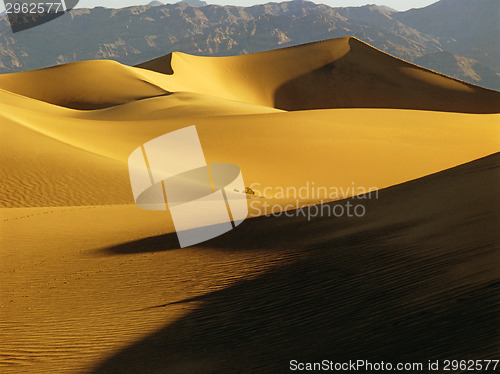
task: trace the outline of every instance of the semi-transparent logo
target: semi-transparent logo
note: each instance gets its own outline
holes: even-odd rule
[[[166,210],[170,211],[181,247],[191,246],[213,238],[229,231],[243,222],[248,214],[247,196],[240,168],[236,165],[225,163],[206,163],[199,137],[195,126],[190,126],[164,135],[145,143],[131,154],[128,161],[131,185],[136,205],[144,210]]]
[[[79,0],[46,0],[42,1],[34,0],[4,0],[6,14],[8,15],[9,20],[12,30],[14,33],[35,27],[50,21],[61,16],[73,8],[78,4]]]

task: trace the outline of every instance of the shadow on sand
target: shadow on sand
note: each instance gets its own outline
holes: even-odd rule
[[[237,230],[202,245],[227,250],[260,250],[278,248],[290,250],[291,262],[256,278],[242,281],[220,291],[209,293],[197,299],[204,301],[198,309],[117,353],[92,369],[90,373],[288,373],[290,359],[306,362],[326,360],[341,362],[356,360],[423,363],[425,373],[428,360],[445,359],[491,359],[497,353],[500,282],[498,261],[499,239],[497,230],[499,222],[497,189],[500,181],[500,153],[462,166],[381,191],[379,199],[366,202],[367,216],[357,220],[320,218],[307,224],[303,218],[274,218],[249,220]],[[113,253],[129,253],[168,247],[171,236],[163,236],[107,249]]]

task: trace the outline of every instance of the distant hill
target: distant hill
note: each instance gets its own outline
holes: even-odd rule
[[[442,0],[427,7],[394,14],[394,18],[415,29],[434,35],[440,39],[444,49],[454,53],[473,58],[486,65],[496,72],[500,72],[500,1],[496,0]]]
[[[181,0],[183,1],[179,1],[179,3],[184,3],[193,6],[205,6],[208,4],[204,1],[196,0]]]
[[[494,72],[490,69],[477,61],[473,59],[461,56],[455,55],[449,52],[439,52],[425,55],[415,60],[415,63],[419,65],[465,81],[476,82],[480,85],[484,82],[487,82],[487,85],[494,87],[500,87],[500,75]]]
[[[113,59],[131,66],[174,51],[180,51],[196,55],[219,56],[237,55],[268,50],[336,37],[353,36],[395,56],[411,62],[426,63],[428,68],[490,88],[500,89],[496,73],[500,72],[497,37],[494,33],[499,23],[492,21],[498,9],[498,0],[443,0],[429,7],[399,13],[389,8],[372,5],[360,7],[336,8],[305,1],[261,4],[250,7],[207,5],[195,6],[185,3],[141,6],[118,9],[73,9],[70,14],[36,28],[12,34],[6,17],[0,17],[0,73],[29,70],[62,63],[94,59]],[[467,73],[459,69],[453,76],[450,69],[434,54],[448,51],[462,61],[468,61]],[[426,18],[433,17],[439,25],[432,25]],[[189,0],[190,4],[202,4],[203,2]],[[462,58],[476,60],[476,64]],[[421,59],[427,55],[435,55],[425,59]]]

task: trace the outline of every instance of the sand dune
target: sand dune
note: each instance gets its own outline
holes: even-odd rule
[[[193,248],[180,249],[163,212],[143,212],[131,206],[2,209],[2,261],[1,305],[0,364],[3,373],[141,373],[148,372],[173,373],[234,373],[234,366],[244,373],[285,372],[291,356],[303,360],[325,359],[338,360],[357,359],[416,362],[456,355],[468,359],[485,359],[495,354],[496,333],[491,324],[499,310],[494,301],[498,292],[497,227],[499,219],[495,206],[500,158],[496,155],[429,177],[381,191],[378,200],[368,201],[366,217],[353,223],[352,219],[318,218],[308,223],[304,218],[267,218],[248,220],[236,231]]]
[[[335,39],[267,52],[233,57],[199,57],[176,53],[138,65],[138,67],[168,74],[168,87],[173,90],[186,90],[288,110],[324,109],[329,108],[393,108],[448,111],[470,113],[496,113],[500,111],[500,93],[482,88],[453,79],[395,58],[355,38]]]
[[[261,192],[266,188],[275,192],[281,187],[298,189],[312,181],[318,186],[334,185],[347,189],[353,182],[358,186],[382,188],[424,176],[498,151],[499,130],[497,125],[500,115],[474,115],[397,110],[353,109],[232,115],[224,114],[224,106],[210,106],[218,100],[209,100],[196,111],[196,100],[189,96],[185,106],[178,104],[184,102],[173,96],[150,99],[105,110],[75,113],[66,109],[62,115],[57,107],[48,105],[41,111],[0,104],[2,111],[16,113],[8,118],[3,117],[3,137],[5,143],[0,152],[2,183],[0,202],[7,207],[88,205],[133,203],[128,180],[127,160],[130,154],[138,145],[163,134],[195,123],[202,139],[206,159],[210,162],[233,162],[245,170],[244,179],[247,185],[256,184]],[[259,111],[258,107],[230,103],[225,107],[234,111],[237,107]],[[314,203],[328,196],[315,196]],[[207,114],[214,111],[220,114],[212,116]]]
[[[87,151],[62,142],[28,128],[6,118],[0,114],[2,143],[0,154],[0,162],[3,166],[0,170],[1,186],[0,200],[2,207],[62,206],[130,203],[128,169],[126,164]]]
[[[75,109],[83,109],[83,110],[104,108],[146,98],[168,94],[165,90],[144,79],[137,71],[112,61],[86,61],[33,71],[0,75],[0,88],[21,95],[57,105]]]
[[[498,234],[499,212],[491,203],[496,200],[496,187],[500,181],[500,154],[381,192],[379,200],[368,203],[369,214],[354,226],[349,219],[321,219],[312,223],[303,218],[285,220],[281,218],[256,219],[246,223],[242,230],[204,244],[208,251],[217,249],[221,256],[231,256],[235,253],[253,253],[259,262],[262,251],[282,255],[279,265],[263,274],[241,280],[224,289],[185,299],[165,299],[154,306],[168,315],[181,305],[194,309],[174,323],[170,322],[99,364],[91,373],[138,373],[143,372],[188,373],[234,373],[235,366],[242,373],[286,373],[291,359],[301,362],[320,362],[326,359],[335,362],[362,359],[372,362],[423,363],[452,356],[467,359],[486,359],[498,352],[498,333],[491,327],[498,314],[499,271],[498,264]],[[144,248],[139,241],[135,243],[135,255],[162,249],[172,239],[166,234],[161,242]],[[113,247],[114,254],[131,253],[132,245]]]
[[[395,58],[351,36],[266,52],[232,57],[199,57],[176,52],[140,65],[136,68],[124,66],[112,61],[90,61],[74,63],[35,71],[0,75],[0,88],[21,95],[65,107],[84,110],[105,108],[138,100],[184,91],[255,105],[292,111],[299,110],[343,108],[385,108],[427,110],[469,113],[500,113],[500,93],[456,80]]]
[[[289,359],[376,359],[414,361],[455,357],[476,359],[493,357],[495,340],[490,321],[498,311],[493,295],[497,290],[498,202],[500,134],[499,93],[478,88],[397,60],[351,37],[245,56],[208,58],[176,53],[132,68],[111,61],[89,61],[22,73],[0,75],[0,220],[0,373],[181,373],[286,372]],[[157,136],[196,124],[207,162],[232,162],[241,168],[246,186],[253,186],[259,196],[249,200],[251,217],[233,232],[197,246],[180,249],[169,212],[143,211],[135,206],[129,182],[127,159],[134,149]],[[345,197],[357,194],[353,186],[380,189],[380,198],[364,201],[368,215],[362,218],[262,217],[265,202],[292,211],[295,203],[306,206],[335,200],[322,190],[311,196],[279,196],[279,188],[298,189],[312,183],[318,187],[334,187],[346,191]]]

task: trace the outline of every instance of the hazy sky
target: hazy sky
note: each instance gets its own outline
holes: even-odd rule
[[[438,0],[317,0],[313,2],[327,4],[331,6],[358,6],[370,4],[386,5],[397,10],[404,10],[423,7],[432,4]],[[80,0],[78,7],[85,7],[92,8],[96,6],[102,6],[114,8],[122,7],[141,4],[147,4],[152,0]],[[271,2],[271,0],[204,0],[208,3],[225,5],[227,4],[245,6],[263,3]],[[159,0],[165,3],[176,3],[178,0],[171,1]],[[0,12],[5,9],[3,2],[0,2]],[[274,2],[281,2],[278,0],[274,0]]]

